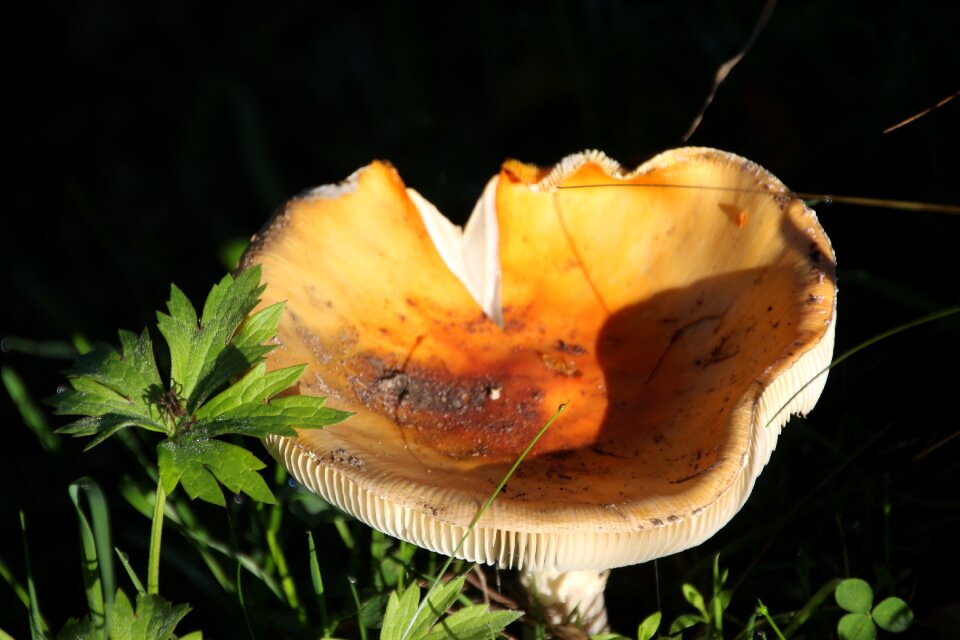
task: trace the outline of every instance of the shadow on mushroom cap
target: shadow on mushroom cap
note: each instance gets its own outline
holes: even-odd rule
[[[510,162],[488,189],[499,220],[503,326],[490,321],[437,254],[415,206],[393,169],[377,163],[356,174],[353,184],[294,200],[274,219],[248,253],[244,264],[262,263],[268,286],[263,304],[288,300],[272,367],[309,362],[299,392],[330,396],[330,405],[358,412],[351,420],[320,432],[303,432],[296,439],[270,438],[267,445],[302,483],[373,527],[448,555],[467,532],[466,526],[540,427],[563,401],[572,403],[473,530],[458,554],[475,561],[542,570],[606,568],[641,562],[698,544],[720,529],[745,502],[789,414],[809,411],[820,394],[825,375],[790,398],[830,363],[836,294],[832,250],[814,214],[765,171],[737,156],[707,149],[682,149],[662,154],[628,176],[599,154],[574,155],[552,174]],[[557,183],[573,186],[615,182],[714,186],[735,189],[615,188],[554,189]]]

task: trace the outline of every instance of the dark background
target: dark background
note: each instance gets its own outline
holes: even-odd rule
[[[139,329],[151,322],[174,281],[198,302],[227,267],[222,252],[255,232],[284,200],[309,187],[340,180],[375,157],[393,161],[406,182],[462,223],[487,180],[507,156],[548,165],[575,151],[597,147],[629,167],[676,145],[700,108],[718,66],[737,52],[750,33],[764,2],[680,2],[456,3],[415,11],[384,4],[129,2],[21,3],[4,18],[6,195],[0,260],[5,296],[3,365],[17,370],[36,398],[54,393],[66,362],[18,353],[8,337],[66,341],[75,334],[114,342],[117,328]],[[791,423],[744,513],[704,547],[659,563],[666,603],[717,549],[742,585],[733,599],[739,616],[747,616],[758,596],[780,611],[801,606],[803,594],[845,571],[889,586],[917,609],[919,637],[937,636],[959,617],[960,439],[913,458],[955,431],[960,329],[955,318],[921,328],[864,352],[833,373],[820,405],[809,420]],[[796,190],[959,203],[960,99],[893,133],[881,130],[960,89],[959,12],[954,3],[840,3],[825,1],[780,3],[755,45],[723,85],[690,143],[726,149],[755,160]],[[840,259],[838,352],[899,323],[959,301],[960,217],[833,205],[818,208]],[[23,579],[16,510],[26,508],[42,605],[55,627],[83,610],[75,523],[65,486],[83,473],[95,476],[109,493],[121,546],[144,545],[149,525],[125,506],[110,484],[131,462],[110,443],[87,455],[70,441],[55,455],[45,454],[4,395],[2,406],[7,443],[0,448],[0,554]],[[609,596],[614,621],[624,633],[655,607],[651,568],[615,572]],[[0,584],[0,627],[23,636],[27,617],[10,590]],[[193,623],[223,637],[232,627],[194,599]],[[190,600],[190,585],[167,571],[175,600]]]

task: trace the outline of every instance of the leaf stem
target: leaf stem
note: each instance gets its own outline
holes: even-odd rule
[[[158,480],[152,520],[149,552],[148,559],[147,594],[158,594],[160,549],[165,505],[167,496],[160,481]]]

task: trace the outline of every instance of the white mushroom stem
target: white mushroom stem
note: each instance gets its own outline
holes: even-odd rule
[[[532,601],[541,607],[545,619],[550,625],[581,624],[588,635],[592,635],[605,632],[609,630],[604,597],[604,592],[610,570],[544,571],[523,570],[520,578]]]

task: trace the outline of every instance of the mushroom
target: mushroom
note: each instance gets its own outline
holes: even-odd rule
[[[490,182],[462,233],[382,161],[362,168],[341,184],[314,189],[289,202],[255,238],[242,264],[261,264],[267,288],[261,304],[287,301],[277,347],[267,359],[271,367],[309,363],[298,392],[328,396],[329,405],[356,412],[352,419],[321,431],[304,431],[294,438],[270,437],[266,445],[303,485],[374,528],[437,552],[459,557],[522,571],[555,623],[576,611],[589,633],[606,628],[603,590],[608,569],[658,558],[700,544],[728,522],[745,503],[790,414],[809,412],[820,395],[833,348],[836,293],[833,250],[814,213],[763,168],[734,154],[700,147],[664,152],[630,173],[595,150],[567,157],[550,170],[509,160]],[[467,526],[513,462],[562,402],[569,405],[472,530]]]

